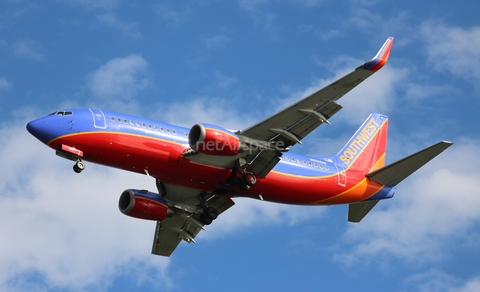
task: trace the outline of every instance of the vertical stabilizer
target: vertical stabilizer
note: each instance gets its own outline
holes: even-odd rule
[[[337,164],[346,169],[349,168],[355,168],[367,173],[384,166],[385,160],[386,145],[388,128],[388,117],[384,115],[376,113],[372,113],[365,121],[351,138],[336,156]]]

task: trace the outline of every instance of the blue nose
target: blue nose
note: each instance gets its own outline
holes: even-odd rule
[[[28,131],[29,132],[35,137],[44,143],[48,143],[47,123],[45,119],[41,118],[32,121],[28,123],[26,127]]]

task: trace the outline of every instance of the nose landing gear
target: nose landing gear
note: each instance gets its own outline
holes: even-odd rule
[[[79,159],[73,167],[73,170],[77,173],[81,173],[85,168],[85,164],[80,160]]]

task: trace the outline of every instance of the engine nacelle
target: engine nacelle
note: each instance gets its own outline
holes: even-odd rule
[[[159,196],[158,194],[153,193],[143,190],[127,189],[121,195],[119,201],[119,209],[123,214],[140,219],[160,221],[164,220],[165,218],[173,216],[173,210],[169,208],[167,201]]]
[[[240,140],[237,135],[223,128],[214,125],[206,124],[196,124],[190,130],[188,138],[190,147],[194,150],[205,154],[221,156],[236,156],[240,151]]]

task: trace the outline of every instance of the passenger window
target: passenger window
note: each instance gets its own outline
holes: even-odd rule
[[[113,117],[110,118],[112,119],[110,120],[115,121],[115,118]]]
[[[162,126],[160,129],[161,132],[164,132],[164,128]]]
[[[145,128],[146,128],[146,124],[144,123],[142,123],[142,127]]]
[[[154,126],[154,130],[157,131],[158,131],[158,126]]]
[[[121,118],[118,118],[117,120],[120,124],[122,122]]]
[[[130,125],[134,125],[134,122],[132,121],[130,121]]]
[[[170,129],[167,128],[166,131],[168,133],[170,133]]]
[[[128,120],[124,119],[124,124],[128,124]]]
[[[172,130],[172,132],[175,136],[176,134],[176,130]]]
[[[151,129],[152,129],[152,127],[149,123],[148,128]]]
[[[136,126],[140,127],[140,123],[138,122],[136,122]]]

